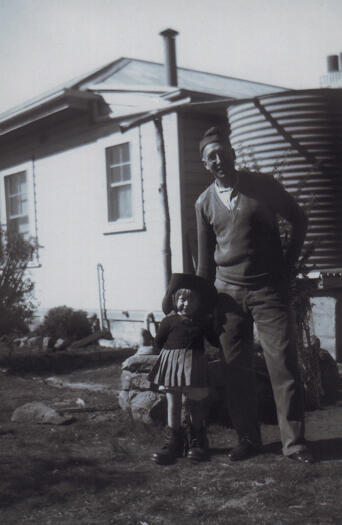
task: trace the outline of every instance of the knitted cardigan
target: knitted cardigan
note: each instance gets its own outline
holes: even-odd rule
[[[212,278],[212,268],[216,266],[216,277],[227,282],[247,286],[262,284],[272,279],[278,279],[285,275],[287,266],[293,264],[298,257],[303,243],[307,226],[307,220],[304,212],[294,199],[272,176],[241,171],[239,175],[237,188],[239,195],[236,207],[230,210],[224,205],[217,194],[214,182],[198,198],[195,205],[197,222],[198,246],[198,263],[197,274],[206,278]],[[292,227],[291,239],[287,253],[283,255],[277,221],[277,213],[291,223]]]
[[[218,337],[213,328],[211,322],[206,319],[191,319],[187,317],[176,314],[171,314],[162,320],[155,338],[155,342],[158,349],[191,349],[203,351],[203,342],[205,337],[212,345],[219,347],[219,342]]]

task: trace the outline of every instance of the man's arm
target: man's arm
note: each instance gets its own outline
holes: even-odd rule
[[[217,332],[214,327],[213,320],[209,320],[205,326],[205,329],[204,336],[209,343],[213,346],[217,348],[220,348],[220,343],[219,336]]]
[[[198,261],[196,274],[211,281],[215,272],[214,253],[216,241],[214,233],[211,226],[208,223],[202,208],[201,204],[198,200],[195,205],[196,214],[197,232],[198,254]]]
[[[271,196],[273,210],[290,223],[291,227],[290,238],[285,255],[285,260],[289,268],[292,268],[296,263],[299,257],[305,238],[308,226],[308,219],[304,211],[294,198],[291,196],[279,182],[273,180],[273,186]]]

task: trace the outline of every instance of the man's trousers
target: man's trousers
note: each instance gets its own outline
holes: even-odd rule
[[[296,349],[293,334],[290,311],[285,291],[276,286],[248,287],[230,284],[216,279],[215,286],[218,292],[218,302],[217,313],[219,334],[226,364],[226,387],[228,408],[231,419],[240,441],[247,440],[254,444],[261,443],[260,432],[257,416],[257,400],[254,374],[252,370],[253,322],[256,326],[260,344],[262,348],[270,377],[277,411],[283,454],[290,455],[305,448],[304,429],[304,414],[303,391],[299,378]]]

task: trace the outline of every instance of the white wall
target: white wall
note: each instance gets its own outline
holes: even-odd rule
[[[35,294],[40,303],[41,312],[62,304],[91,311],[98,309],[99,302],[98,295],[97,264],[101,263],[104,269],[106,306],[107,310],[160,310],[163,293],[161,200],[158,190],[160,182],[159,161],[156,148],[154,124],[149,123],[122,135],[118,133],[99,139],[91,144],[85,145],[35,161],[37,228],[40,248],[40,259],[41,267],[32,269],[32,278],[36,282]],[[106,219],[107,207],[105,148],[118,142],[131,140],[134,148],[135,171],[141,177],[142,187],[137,189],[142,193],[145,230],[106,234],[111,230]],[[167,160],[168,187],[170,203],[172,241],[173,271],[181,271],[182,264],[178,146],[176,114],[163,118]],[[14,173],[18,170],[14,167],[9,171]]]

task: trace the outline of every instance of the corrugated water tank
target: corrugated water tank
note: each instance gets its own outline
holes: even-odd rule
[[[309,264],[312,270],[342,268],[342,89],[316,89],[308,90],[290,91],[256,97],[253,101],[237,103],[228,107],[228,117],[231,129],[230,141],[236,152],[238,165],[268,173],[280,174],[281,181],[289,192],[293,193],[301,205],[305,206],[309,219],[309,226],[306,243],[315,243],[315,249],[309,260]]]

